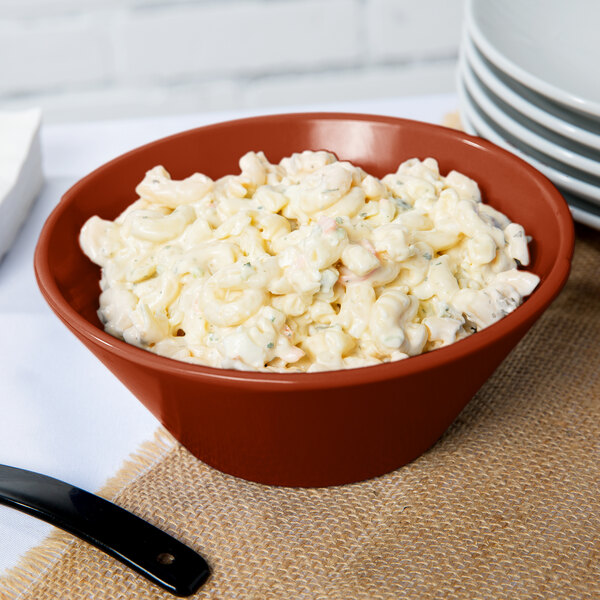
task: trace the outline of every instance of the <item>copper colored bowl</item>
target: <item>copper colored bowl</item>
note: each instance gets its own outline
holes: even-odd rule
[[[94,171],[67,191],[43,228],[35,254],[35,271],[43,296],[60,319],[135,395],[179,441],[201,460],[227,473],[258,482],[294,486],[323,486],[354,482],[389,472],[416,458],[435,443],[466,404],[557,295],[568,277],[574,239],[572,221],[566,203],[548,180],[522,160],[486,141],[447,128],[400,119],[353,114],[296,114],[251,118],[203,127],[159,140],[123,155]],[[358,369],[310,374],[285,374],[235,371],[193,365],[158,356],[105,334],[97,317],[100,272],[79,249],[78,236],[81,226],[93,214],[112,220],[137,197],[134,190],[148,169],[160,163],[177,179],[198,171],[215,178],[239,171],[238,158],[249,150],[263,150],[272,163],[304,149],[326,149],[378,176],[395,171],[399,163],[411,157],[436,157],[443,175],[455,168],[478,181],[485,200],[523,226],[533,238],[531,270],[542,278],[539,287],[517,310],[490,327],[448,347],[402,361]]]

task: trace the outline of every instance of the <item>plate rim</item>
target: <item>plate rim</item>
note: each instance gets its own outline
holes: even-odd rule
[[[589,131],[578,125],[569,122],[537,105],[514,90],[485,64],[485,58],[479,50],[475,42],[465,29],[461,45],[461,53],[465,54],[468,63],[474,72],[491,91],[499,98],[533,121],[577,142],[595,149],[600,148],[600,135]],[[538,95],[543,102],[550,102],[546,97],[538,94],[533,90],[526,88],[529,93]],[[575,117],[586,118],[578,113],[573,113]],[[511,79],[507,74],[503,73],[507,79]]]
[[[514,119],[499,106],[494,101],[478,79],[464,55],[459,60],[459,68],[463,76],[463,82],[480,109],[491,119],[503,129],[526,144],[533,147],[540,152],[570,167],[577,169],[600,179],[600,162],[587,157],[564,146],[559,145],[547,138],[529,129],[521,123]]]
[[[587,99],[558,87],[531,73],[508,58],[490,42],[481,30],[474,13],[474,8],[478,0],[467,0],[465,15],[465,21],[467,29],[484,55],[503,72],[533,90],[578,112],[590,115],[596,119],[600,119],[600,102]]]
[[[504,139],[500,133],[486,123],[484,123],[484,127],[480,129],[477,135],[511,152],[526,161],[552,181],[553,184],[576,195],[583,195],[586,200],[595,205],[600,204],[600,189],[584,182],[577,180],[572,176],[545,165],[508,141]],[[473,128],[477,130],[477,126],[473,124],[472,113],[475,112],[477,119],[484,119],[477,114],[477,110],[473,105],[472,100],[468,98],[467,91],[464,87],[462,80],[459,75],[458,88],[459,103],[461,113],[466,113]],[[578,184],[582,184],[585,187],[583,192]],[[590,188],[589,192],[586,188]]]
[[[570,202],[573,196],[573,195],[559,188],[559,191],[567,203],[570,211],[574,220],[578,222],[600,231],[600,213],[597,215],[582,208],[574,205]],[[464,110],[459,109],[460,117],[463,126],[466,132],[471,135],[481,137],[475,127],[470,123],[469,119]],[[585,202],[585,200],[581,200],[581,202]]]

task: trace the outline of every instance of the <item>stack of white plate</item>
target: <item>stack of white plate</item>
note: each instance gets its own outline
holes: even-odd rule
[[[466,24],[462,42],[458,81],[461,121],[468,132],[485,138],[523,158],[548,177],[559,189],[569,204],[575,219],[600,230],[600,3],[596,0],[492,0],[468,0],[466,10]]]

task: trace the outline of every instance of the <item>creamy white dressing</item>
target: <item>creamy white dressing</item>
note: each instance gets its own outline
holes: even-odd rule
[[[81,230],[80,245],[88,257],[102,268],[99,316],[107,332],[128,342],[168,357],[214,367],[274,371],[317,371],[361,367],[405,358],[450,344],[492,324],[516,308],[539,284],[537,275],[516,268],[530,263],[524,228],[483,202],[476,182],[455,170],[443,177],[434,158],[408,160],[380,180],[330,153],[305,151],[271,165],[262,152],[249,152],[240,159],[241,175],[228,175],[216,181],[198,173],[176,182],[161,165],[150,170],[136,189],[139,198],[113,222],[91,217]]]

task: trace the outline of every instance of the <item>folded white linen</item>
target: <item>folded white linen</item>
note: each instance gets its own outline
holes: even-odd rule
[[[38,108],[22,111],[0,112],[0,260],[9,249],[26,218],[33,203],[43,184],[42,160],[39,133],[41,121],[41,112]]]

